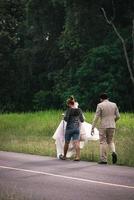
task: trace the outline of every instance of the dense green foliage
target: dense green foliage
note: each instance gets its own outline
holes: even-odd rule
[[[134,96],[134,86],[131,81],[121,43],[119,39],[113,30],[106,22],[100,8],[104,7],[110,19],[113,13],[111,0],[102,0],[98,1],[94,0],[29,0],[0,0],[0,42],[1,46],[0,51],[0,111],[5,112],[41,110],[51,108],[63,108],[65,100],[68,96],[73,94],[79,102],[81,107],[86,110],[93,110],[96,106],[99,93],[104,91],[108,92],[111,100],[116,101],[119,106],[121,111],[134,111],[134,106],[133,102]],[[133,48],[131,35],[132,29],[132,20],[134,17],[134,3],[130,0],[114,0],[115,14],[114,22],[120,33],[125,39],[129,58],[132,64],[132,54]]]

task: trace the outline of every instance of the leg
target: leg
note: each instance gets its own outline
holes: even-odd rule
[[[76,156],[75,160],[78,161],[80,160],[80,144],[79,140],[74,140],[74,144],[76,152]]]
[[[103,161],[105,165],[107,162],[107,150],[106,152],[107,148],[106,133],[106,129],[101,129],[99,130],[100,144],[100,164],[102,162],[103,164]]]
[[[64,155],[60,155],[59,158],[63,160],[67,159],[66,158],[66,156],[68,149],[71,138],[71,135],[69,130],[66,130],[65,137],[64,151]]]
[[[111,128],[107,129],[106,138],[107,136],[107,143],[111,151],[111,152],[115,152],[115,145],[113,140],[114,132],[115,134],[115,129],[114,128]]]
[[[68,150],[69,144],[69,142],[65,142],[64,147],[64,155],[61,154],[59,157],[61,160],[66,160],[66,155]]]
[[[111,128],[107,129],[107,144],[108,144],[110,149],[112,152],[112,161],[114,165],[117,161],[117,155],[115,151],[115,145],[113,140],[114,132],[115,134],[115,129],[114,128]]]
[[[66,159],[66,155],[68,150],[69,142],[65,142],[64,149],[64,156]]]
[[[80,159],[80,130],[79,129],[75,129],[74,128],[72,137],[75,149],[76,153],[76,157],[75,157],[74,161],[79,161]]]

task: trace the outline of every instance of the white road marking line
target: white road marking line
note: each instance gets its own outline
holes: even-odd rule
[[[134,186],[123,185],[110,183],[106,182],[96,181],[88,179],[79,178],[67,176],[55,174],[44,172],[40,171],[26,170],[28,169],[17,168],[4,166],[0,166],[0,168],[4,169],[8,169],[18,171],[20,171],[32,173],[46,175],[56,177],[62,178],[69,179],[73,180],[86,182],[99,184],[111,186],[118,187],[133,189],[134,189]]]

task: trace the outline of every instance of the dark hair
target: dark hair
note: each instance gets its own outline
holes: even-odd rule
[[[71,105],[69,104],[74,105],[74,100],[70,99],[68,99],[66,103],[67,103],[67,106]]]
[[[108,95],[105,93],[101,93],[100,95],[100,99],[108,99]]]
[[[71,104],[73,107],[75,100],[73,95],[72,95],[70,96],[69,97],[66,102],[67,106],[69,106]]]
[[[69,98],[70,100],[75,101],[75,99],[73,95],[72,94]]]

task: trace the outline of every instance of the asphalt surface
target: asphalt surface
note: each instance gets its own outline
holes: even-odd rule
[[[0,200],[6,200],[10,199],[15,200],[56,200],[134,200],[134,168],[127,167],[123,166],[111,165],[100,165],[96,163],[82,161],[78,162],[69,160],[63,161],[56,158],[48,157],[17,153],[5,152],[0,151]]]

